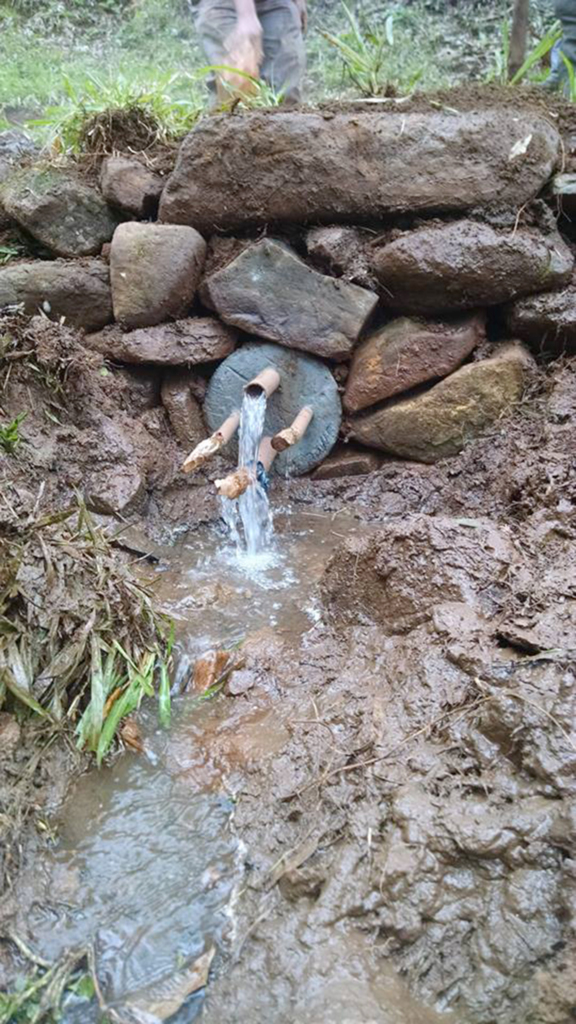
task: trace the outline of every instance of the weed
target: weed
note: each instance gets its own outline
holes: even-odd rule
[[[0,535],[0,705],[11,700],[62,727],[75,726],[79,747],[96,753],[99,764],[110,747],[122,720],[139,706],[144,697],[158,695],[161,720],[167,723],[170,707],[168,665],[174,639],[166,621],[155,612],[150,590],[136,578],[130,566],[118,561],[103,530],[97,528],[81,499],[76,506],[48,515],[14,516]]]
[[[510,79],[509,85],[517,85],[527,78],[532,70],[541,63],[543,59],[552,49],[562,36],[562,28],[557,21],[548,32],[547,31],[528,55],[524,62],[518,70]]]
[[[345,73],[363,96],[370,97],[381,95],[386,86],[385,71],[385,56],[387,48],[393,46],[394,41],[393,30],[394,16],[391,12],[384,17],[382,30],[363,30],[354,12],[342,1],[342,7],[349,26],[346,32],[335,35],[328,32],[321,32],[329,44],[337,49],[343,62]]]
[[[0,245],[0,265],[5,265],[13,259],[21,255],[24,250],[22,245],[16,244],[10,244],[8,245]]]
[[[6,454],[13,455],[22,440],[20,436],[19,428],[21,423],[25,420],[28,414],[25,412],[18,415],[8,423],[4,425],[0,423],[0,446]]]
[[[566,96],[570,102],[576,102],[576,73],[573,63],[568,59],[564,53],[560,52],[560,55],[567,72],[567,79],[564,84],[564,91]]]

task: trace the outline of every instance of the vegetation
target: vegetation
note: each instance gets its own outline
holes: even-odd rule
[[[7,455],[13,455],[21,440],[19,430],[20,425],[28,414],[25,412],[20,414],[6,424],[0,423],[0,447]]]
[[[96,526],[81,499],[75,506],[50,514],[17,515],[16,510],[0,527],[0,704],[33,711],[57,729],[70,725],[76,729],[79,747],[95,752],[99,763],[110,747],[122,721],[139,706],[145,696],[158,698],[161,721],[167,725],[170,715],[168,666],[173,640],[167,623],[155,613],[150,591],[136,577],[131,567],[119,560],[103,531]]]

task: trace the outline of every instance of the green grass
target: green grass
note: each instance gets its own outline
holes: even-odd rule
[[[52,121],[65,117],[83,105],[94,108],[94,91],[100,94],[100,106],[117,92],[134,97],[150,95],[172,109],[171,114],[185,129],[187,119],[204,104],[206,93],[201,72],[205,59],[196,36],[191,0],[0,0],[0,30],[5,58],[0,64],[0,116],[42,118],[50,107],[59,108],[48,115]],[[504,43],[501,28],[510,13],[508,0],[495,0],[491,3],[462,2],[454,6],[417,0],[379,5],[370,0],[347,0],[348,12],[341,3],[309,0],[308,67],[305,83],[306,98],[312,102],[394,89],[405,93],[417,82],[420,89],[435,89],[465,81],[499,78]],[[553,21],[543,2],[533,4],[531,47],[535,45]]]

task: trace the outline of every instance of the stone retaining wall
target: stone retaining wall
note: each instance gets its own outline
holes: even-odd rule
[[[85,331],[84,343],[118,365],[151,365],[162,375],[162,398],[175,434],[184,447],[197,441],[202,430],[201,401],[207,376],[237,346],[263,339],[311,354],[329,365],[338,383],[345,413],[343,435],[380,453],[428,462],[454,454],[480,433],[493,428],[521,397],[536,365],[533,356],[576,350],[576,294],[573,247],[558,231],[551,197],[559,188],[551,181],[561,162],[562,140],[551,118],[525,109],[497,108],[478,111],[260,113],[206,117],[183,143],[174,171],[166,182],[134,157],[108,157],[101,168],[100,188],[83,180],[74,168],[43,165],[3,168],[0,198],[2,217],[18,224],[43,247],[43,259],[16,261],[0,269],[0,308],[22,305],[28,314],[42,313]],[[374,457],[352,457],[342,453],[342,472],[374,469]],[[330,475],[339,470],[332,456]]]

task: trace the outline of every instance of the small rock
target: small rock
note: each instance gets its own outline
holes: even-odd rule
[[[432,314],[446,311],[496,305],[524,295],[558,288],[569,282],[574,264],[573,255],[558,234],[544,234],[529,228],[506,231],[496,229],[487,224],[468,220],[421,228],[407,233],[373,253],[373,262],[377,277],[384,289],[381,299],[384,305],[411,313]]]
[[[114,326],[98,333],[87,336],[86,344],[111,359],[132,364],[147,363],[178,366],[193,365],[223,359],[236,348],[237,332],[214,318],[204,317],[194,317],[171,323],[125,332]]]
[[[176,319],[186,313],[191,306],[201,274],[206,252],[206,244],[200,234],[191,227],[127,222],[119,226],[114,233],[110,257],[111,281],[115,319],[125,328],[136,328],[156,325],[167,320]]]
[[[203,300],[220,314],[223,320],[260,337],[276,341],[287,347],[300,349],[326,357],[340,359],[349,355],[365,323],[373,311],[378,301],[375,294],[352,284],[323,275],[310,268],[285,245],[270,239],[265,239],[248,248],[229,264],[206,279],[203,286]]]
[[[313,480],[326,480],[343,477],[368,474],[379,469],[383,459],[376,452],[367,450],[351,445],[339,445],[333,451],[317,468],[312,475]]]
[[[10,757],[19,745],[21,734],[21,730],[19,725],[15,718],[10,714],[5,712],[0,712],[0,758],[5,757]]]
[[[365,339],[354,353],[343,401],[344,407],[348,412],[355,412],[430,380],[444,377],[456,369],[485,337],[484,316],[476,315],[455,318],[451,321],[439,322],[401,318],[393,321]]]
[[[350,436],[363,443],[402,457],[428,463],[458,453],[468,441],[478,436],[502,417],[521,398],[528,375],[534,367],[534,362],[521,344],[509,343],[500,348],[493,357],[464,366],[429,390],[414,397],[394,400],[384,407],[355,418],[351,421]]]
[[[26,314],[33,315],[41,311],[54,320],[64,317],[69,325],[92,331],[100,330],[113,319],[112,302],[108,268],[106,264],[94,259],[80,262],[44,261],[20,263],[0,269],[0,307],[23,304]]]
[[[372,290],[377,286],[366,245],[367,238],[374,237],[363,233],[360,229],[342,225],[314,227],[306,235],[306,246],[309,257],[320,269],[327,270],[356,284]]]
[[[51,166],[35,166],[15,173],[2,185],[2,202],[7,213],[55,255],[75,257],[93,255],[99,252],[103,243],[109,241],[117,224],[117,219],[107,205],[98,191],[88,186],[68,172]]]
[[[163,404],[167,412],[173,431],[180,443],[188,449],[191,449],[208,436],[203,420],[200,404],[192,393],[191,384],[194,373],[188,370],[174,370],[166,373],[162,382],[161,395]]]
[[[185,689],[185,692],[203,693],[218,682],[221,678],[230,660],[231,655],[230,651],[222,650],[213,650],[208,652],[196,661],[194,668],[193,677],[191,681]]]
[[[89,510],[106,515],[122,514],[137,506],[144,493],[145,483],[139,468],[133,464],[99,470],[91,474],[89,485],[85,497],[86,503]]]
[[[232,672],[226,686],[227,692],[231,695],[236,696],[248,692],[255,684],[257,680],[255,672],[249,669],[240,669]]]
[[[160,198],[164,185],[163,179],[137,160],[121,156],[110,156],[103,163],[100,179],[101,190],[107,202],[139,219],[149,219],[156,215]]]
[[[557,356],[563,352],[570,354],[576,353],[576,285],[572,284],[567,288],[554,292],[534,295],[517,301],[508,307],[506,314],[507,324],[512,334],[528,342],[534,350],[547,355]]]

